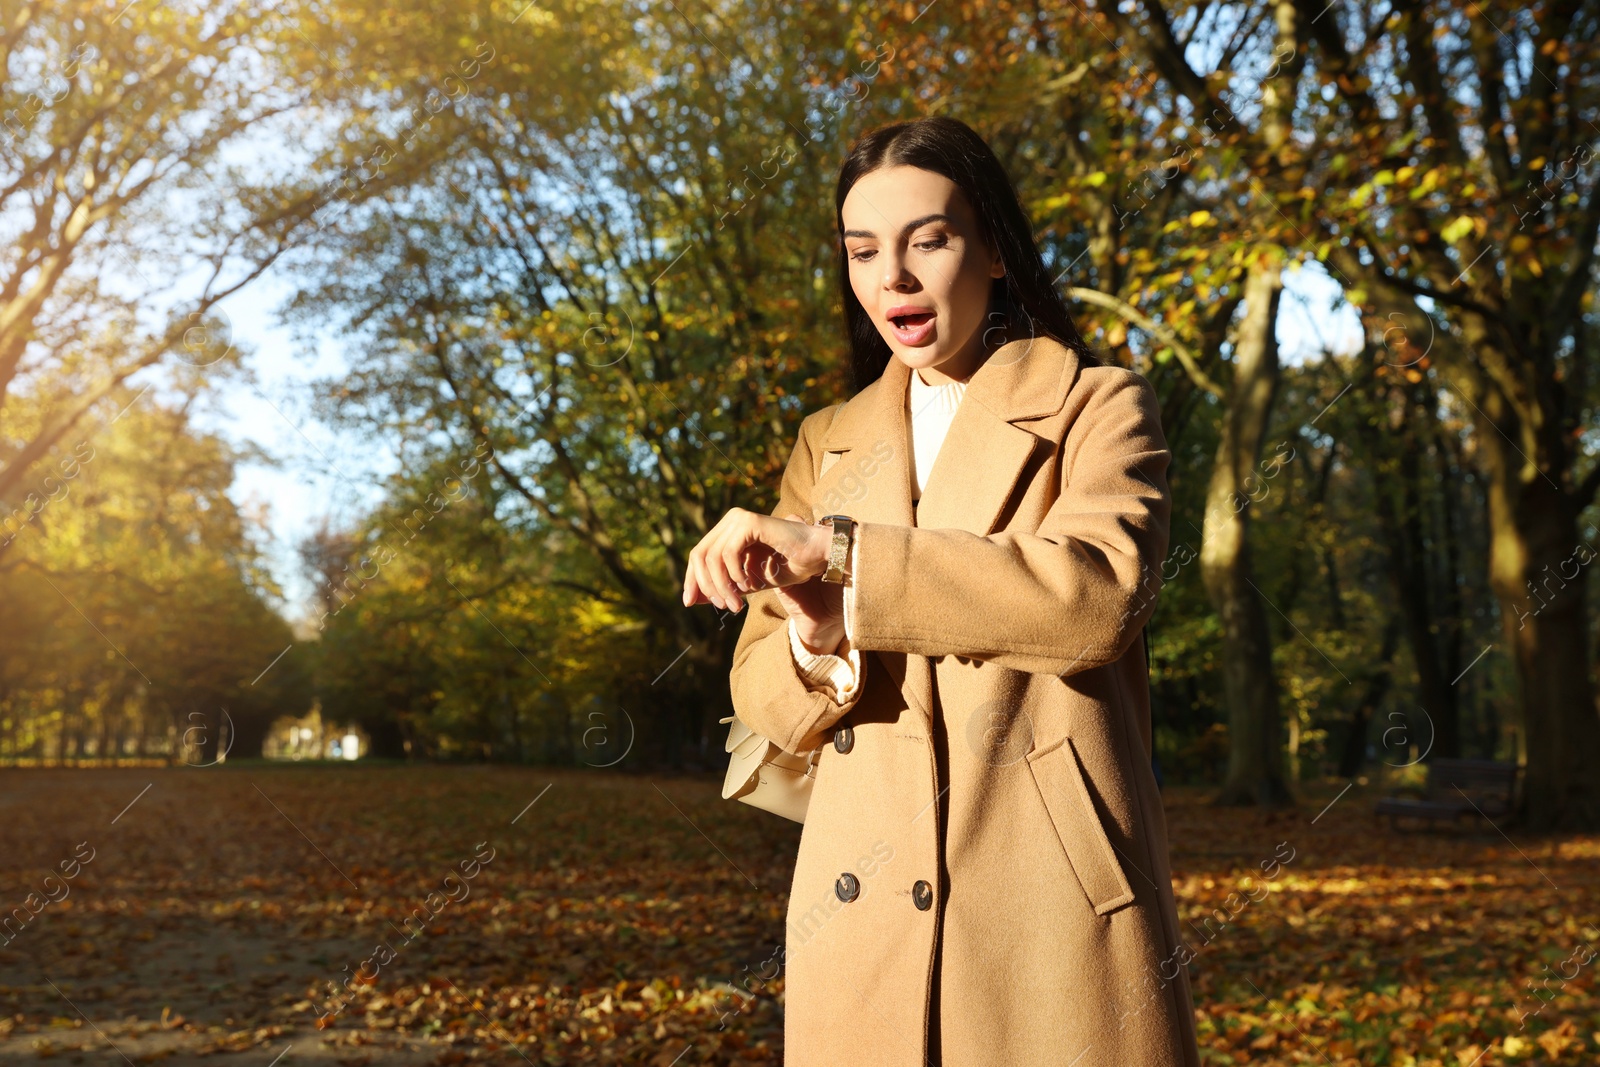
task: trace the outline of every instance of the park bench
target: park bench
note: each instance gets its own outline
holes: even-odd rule
[[[1389,815],[1393,829],[1400,829],[1400,817],[1411,817],[1428,820],[1458,820],[1461,816],[1482,814],[1492,823],[1513,810],[1518,765],[1510,762],[1476,759],[1435,758],[1428,763],[1423,798],[1393,795],[1378,799],[1374,809],[1375,816]]]

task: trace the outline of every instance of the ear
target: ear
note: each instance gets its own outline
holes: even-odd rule
[[[991,242],[990,247],[992,251],[992,261],[990,274],[991,278],[999,278],[1005,276],[1006,272],[1004,262],[1000,251]]]

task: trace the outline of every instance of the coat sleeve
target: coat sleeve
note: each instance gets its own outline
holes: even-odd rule
[[[864,689],[865,660],[857,654],[852,660],[857,669],[855,683],[844,693],[845,703],[837,701],[830,686],[812,687],[798,666],[790,642],[788,617],[773,590],[760,590],[745,595],[745,621],[734,650],[730,688],[734,712],[747,726],[793,754],[821,746],[828,730],[858,702]],[[821,432],[831,419],[831,409],[824,409],[804,419],[783,477],[779,501],[772,514],[779,517],[793,513],[809,516],[812,512],[810,497],[815,482],[818,457],[812,452],[812,435]]]
[[[1035,533],[1004,531],[984,536],[957,529],[929,529],[863,522],[857,529],[858,562],[854,647],[934,657],[954,654],[1020,671],[1063,676],[1118,660],[1154,610],[1161,562],[1168,548],[1171,501],[1166,476],[1171,457],[1159,421],[1159,402],[1153,388],[1142,375],[1125,370],[1097,385],[1064,440],[1059,493]]]

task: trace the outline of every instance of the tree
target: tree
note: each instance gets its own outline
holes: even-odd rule
[[[107,759],[130,753],[210,765],[222,755],[258,755],[265,727],[276,715],[307,705],[310,695],[288,626],[275,609],[278,591],[264,571],[250,525],[226,494],[234,476],[235,453],[225,442],[192,428],[191,409],[202,389],[196,378],[190,392],[167,399],[112,397],[123,406],[68,447],[46,456],[37,493],[43,502],[11,534],[11,550],[0,566],[0,627],[9,637],[0,653],[0,712],[8,756]]]
[[[740,620],[683,610],[677,593],[688,549],[730,508],[770,502],[801,417],[844,382],[826,270],[832,268],[831,210],[815,193],[830,181],[820,143],[834,141],[839,95],[812,89],[853,75],[856,97],[876,73],[881,54],[834,23],[776,4],[731,10],[717,44],[656,8],[592,8],[566,19],[539,8],[509,34],[481,9],[412,0],[393,15],[418,35],[380,51],[371,25],[351,19],[345,48],[369,56],[392,89],[379,119],[353,118],[357,130],[399,126],[380,156],[427,154],[441,161],[425,178],[351,213],[327,230],[293,313],[308,326],[345,321],[358,345],[351,378],[328,386],[329,414],[392,434],[410,456],[481,457],[496,485],[492,516],[566,565],[528,580],[585,597],[591,610],[625,613],[649,650],[633,692],[663,731],[662,758],[718,756],[729,702],[725,671]],[[417,101],[441,100],[426,130],[405,122]],[[813,46],[796,56],[787,45],[810,33]],[[793,239],[766,238],[779,219]],[[805,65],[831,48],[829,69]]]
[[[351,145],[334,141],[319,148],[301,129],[301,169],[291,175],[274,169],[265,158],[243,165],[229,154],[248,134],[259,145],[282,132],[281,120],[314,105],[339,72],[308,43],[309,13],[293,6],[284,14],[250,0],[114,6],[75,0],[24,0],[3,5],[0,50],[0,254],[0,502],[27,503],[17,493],[31,470],[129,379],[150,367],[205,367],[227,356],[230,332],[216,305],[265,272],[293,243],[322,224],[318,212],[330,203],[370,195],[359,183],[345,181]]]
[[[1579,530],[1600,482],[1585,442],[1595,411],[1592,322],[1600,190],[1592,165],[1600,111],[1600,78],[1596,77],[1600,8],[1582,3],[1529,8],[1396,4],[1380,27],[1338,11],[1307,25],[1299,45],[1316,60],[1330,102],[1318,132],[1348,146],[1335,156],[1318,159],[1306,180],[1349,191],[1324,198],[1314,219],[1320,250],[1349,283],[1352,300],[1370,305],[1394,336],[1389,371],[1429,369],[1473,423],[1473,446],[1488,477],[1491,536],[1487,567],[1519,685],[1528,763],[1521,818],[1532,827],[1578,829],[1600,827],[1600,736],[1590,662],[1584,565],[1596,555],[1592,536]]]
[[[1294,799],[1285,782],[1278,687],[1272,663],[1272,636],[1252,559],[1250,505],[1264,469],[1281,467],[1283,456],[1262,457],[1278,378],[1277,330],[1282,271],[1295,253],[1294,227],[1275,203],[1257,196],[1257,179],[1273,190],[1291,168],[1299,82],[1303,65],[1294,10],[1280,5],[1270,27],[1247,10],[1228,39],[1219,42],[1223,75],[1243,53],[1257,61],[1270,52],[1260,76],[1246,82],[1257,118],[1250,127],[1214,87],[1222,82],[1195,71],[1166,11],[1157,3],[1141,3],[1135,11],[1111,4],[1099,9],[1129,43],[1140,48],[1175,93],[1186,99],[1191,111],[1184,127],[1199,127],[1209,149],[1220,145],[1244,170],[1226,181],[1219,207],[1236,226],[1234,258],[1246,268],[1242,286],[1243,315],[1231,344],[1232,380],[1225,395],[1225,413],[1206,497],[1205,528],[1200,555],[1204,580],[1222,624],[1230,747],[1227,776],[1214,801],[1224,804],[1289,805]],[[1192,356],[1183,363],[1192,378],[1200,368]],[[1222,386],[1211,384],[1207,391],[1222,397]],[[1186,150],[1179,171],[1192,162]]]

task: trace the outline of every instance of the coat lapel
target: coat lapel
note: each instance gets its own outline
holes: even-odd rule
[[[917,505],[917,525],[930,529],[956,528],[980,535],[989,534],[1040,439],[971,399],[972,384],[954,416]]]
[[[906,402],[909,368],[892,358],[882,376],[841,406],[822,442],[821,470],[814,490],[813,521],[829,513],[847,514],[859,521],[912,526],[909,422]]]
[[[822,442],[822,470],[816,486],[813,520],[833,512],[849,514],[858,521],[965,530],[982,536],[992,532],[1041,438],[1014,423],[1059,413],[1077,376],[1079,362],[1072,350],[1050,338],[1025,338],[1002,345],[973,375],[936,459],[913,518],[911,429],[908,396],[910,368],[892,357],[881,376],[843,405]]]

